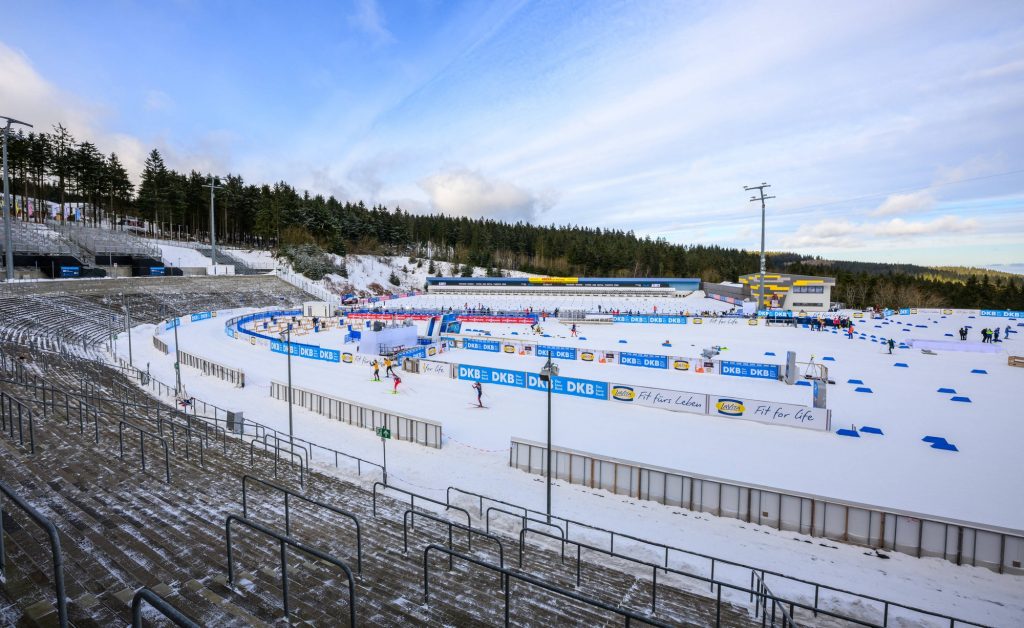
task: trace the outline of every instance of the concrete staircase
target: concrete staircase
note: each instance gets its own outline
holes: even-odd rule
[[[236,582],[227,583],[224,524],[228,514],[241,514],[241,475],[272,478],[272,457],[261,453],[250,467],[248,445],[228,438],[226,454],[212,439],[199,468],[196,438],[191,441],[188,461],[180,433],[171,452],[171,483],[163,482],[162,450],[147,443],[147,473],[140,471],[138,435],[126,436],[124,461],[118,455],[117,423],[123,410],[117,402],[92,401],[100,410],[100,444],[94,444],[88,430],[79,435],[76,415],[68,426],[61,407],[49,411],[18,383],[0,382],[1,389],[29,403],[37,413],[35,456],[27,454],[4,436],[0,438],[0,477],[54,522],[62,536],[71,621],[77,626],[126,624],[132,590],[147,585],[202,625],[233,626],[270,625],[286,621],[281,610],[280,551],[277,541],[233,525]],[[447,543],[447,527],[418,517],[409,537],[409,554],[403,552],[403,516],[409,505],[389,497],[379,497],[376,518],[371,511],[371,495],[362,484],[314,472],[302,493],[357,515],[362,528],[363,569],[356,582],[357,622],[368,625],[473,625],[501,623],[505,603],[497,574],[455,559],[451,572],[444,557],[431,557],[431,595],[429,604],[423,604],[423,548],[429,543]],[[54,625],[56,619],[47,546],[40,544],[41,536],[21,514],[5,508],[4,525],[9,556],[7,578],[0,592],[0,621],[23,625]],[[582,586],[576,590],[574,557],[563,563],[556,549],[531,542],[521,571],[589,597],[642,614],[649,610],[650,578],[630,572],[628,566],[585,564]],[[288,549],[291,624],[346,625],[348,621],[347,581],[337,568]],[[525,625],[622,625],[620,617],[513,580],[510,585],[512,622]],[[354,527],[349,520],[292,499],[290,513],[291,537],[336,557],[356,571]],[[715,599],[690,591],[663,586],[659,581],[659,606],[653,622],[676,625],[714,625]],[[283,496],[264,488],[250,487],[248,518],[284,532]],[[78,390],[80,371],[62,363],[46,364],[47,382],[66,390]],[[94,364],[87,375],[94,387],[113,395],[120,374]],[[720,625],[739,626],[754,623],[746,609],[723,603]],[[493,542],[474,538],[472,556],[497,563]],[[134,406],[129,421],[156,432],[155,414]],[[505,535],[505,566],[517,569],[517,537]],[[299,492],[297,475],[285,472],[275,481]],[[453,534],[454,550],[470,553],[463,532]]]

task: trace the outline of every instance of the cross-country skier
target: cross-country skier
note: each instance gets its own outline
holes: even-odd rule
[[[889,352],[889,354],[892,354],[895,344],[893,340],[889,339],[887,343]]]
[[[571,327],[570,331],[572,337],[576,337],[577,335],[577,328],[575,322]]]
[[[374,360],[371,364],[373,368],[373,381],[381,381],[379,375],[379,364],[377,360]]]
[[[398,394],[397,391],[398,387],[401,382],[401,378],[396,374],[394,374],[393,377],[393,389],[392,394]]]
[[[385,370],[386,376],[394,377],[395,375],[393,369],[393,362],[388,358],[384,359]]]
[[[471,387],[476,390],[477,395],[478,407],[483,407],[482,400],[482,386],[480,382],[476,381]]]

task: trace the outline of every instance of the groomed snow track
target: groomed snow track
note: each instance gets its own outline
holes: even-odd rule
[[[3,481],[57,526],[62,544],[70,624],[77,626],[123,625],[129,622],[131,593],[146,585],[201,625],[240,626],[307,622],[312,625],[348,625],[349,609],[347,577],[335,567],[292,550],[288,553],[290,616],[282,615],[279,542],[238,525],[232,528],[236,583],[226,582],[225,521],[229,514],[241,515],[242,476],[249,473],[356,515],[361,526],[363,568],[355,583],[356,622],[366,625],[492,625],[502,623],[504,600],[497,573],[456,558],[449,572],[446,557],[435,553],[430,561],[430,600],[424,604],[424,550],[428,544],[448,541],[445,525],[417,517],[408,554],[403,551],[403,519],[409,506],[396,497],[378,497],[375,515],[366,477],[348,480],[312,471],[301,486],[294,468],[238,440],[192,424],[136,389],[121,372],[99,361],[108,332],[107,319],[121,314],[121,293],[131,294],[133,323],[156,322],[165,308],[177,312],[297,302],[302,294],[271,276],[133,281],[35,284],[0,293],[1,392],[21,401],[33,417],[34,454],[7,431],[0,438],[0,469]],[[659,576],[657,613],[650,616],[651,583],[648,570],[633,571],[631,565],[586,563],[580,587],[575,587],[575,557],[560,557],[557,544],[532,543],[521,568],[516,559],[517,531],[497,531],[505,549],[505,566],[515,573],[570,590],[585,600],[575,600],[510,577],[511,622],[520,625],[621,625],[624,618],[585,601],[589,599],[644,617],[653,625],[751,625],[763,621],[752,616],[750,604],[734,605]],[[4,498],[3,528],[7,558],[0,598],[0,623],[19,625],[57,625],[49,547],[37,529]],[[349,521],[291,499],[291,536],[356,568],[354,529]],[[285,530],[282,494],[250,486],[248,518],[278,532]],[[147,472],[139,468],[139,433],[129,426],[120,458],[118,432],[122,421],[168,439],[167,483],[161,444],[147,435]],[[472,552],[456,529],[454,550],[490,564],[497,561],[493,544],[475,537]],[[458,513],[436,510],[434,515],[459,522]],[[146,612],[148,625],[164,625],[158,614]]]

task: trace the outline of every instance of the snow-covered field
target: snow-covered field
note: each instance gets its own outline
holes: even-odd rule
[[[160,248],[162,260],[165,264],[178,267],[206,267],[212,264],[211,259],[192,248],[181,247],[168,244],[158,240],[150,240],[148,241]]]
[[[327,275],[332,282],[350,285],[354,291],[376,292],[372,286],[376,285],[388,291],[399,292],[424,289],[430,266],[429,260],[416,258],[412,262],[408,256],[350,255],[343,257],[333,256],[336,263],[345,265],[348,274],[347,278],[336,275]],[[442,261],[434,261],[434,276],[453,276],[453,264]],[[486,268],[473,267],[473,277],[486,276]],[[516,271],[504,271],[509,277],[527,277],[532,275]],[[399,280],[399,284],[394,284],[390,281],[392,274]]]
[[[929,355],[914,349],[899,349],[890,357],[877,338],[946,340],[962,325],[972,325],[972,339],[981,326],[1006,325],[1006,320],[920,314],[882,321],[858,320],[856,337],[801,329],[716,323],[677,325],[624,324],[580,326],[580,338],[571,338],[568,327],[552,319],[542,324],[546,344],[696,357],[704,347],[721,346],[723,359],[781,363],[788,349],[827,365],[835,385],[828,388],[833,427],[880,427],[885,436],[843,437],[834,434],[555,395],[553,402],[553,441],[556,445],[680,470],[890,508],[1024,530],[1024,504],[1018,484],[1024,475],[1024,458],[1019,455],[1024,426],[1018,415],[1020,370],[1007,366],[1005,353],[1024,354],[1024,337],[1016,333],[994,353],[945,352]],[[1024,578],[895,553],[883,562],[865,549],[558,483],[554,493],[555,513],[722,557],[763,566],[848,589],[996,625],[1019,625],[1024,613]],[[486,385],[485,409],[477,409],[470,382],[404,373],[399,395],[392,395],[390,382],[371,383],[367,366],[296,359],[292,363],[295,385],[443,423],[446,441],[442,451],[402,442],[389,443],[389,477],[415,491],[443,498],[445,486],[452,485],[542,509],[545,489],[536,477],[508,468],[509,437],[546,440],[545,395],[523,389]],[[247,386],[242,391],[185,367],[181,376],[189,393],[280,429],[287,429],[287,405],[268,398],[270,379],[285,380],[285,356],[224,336],[225,311],[214,319],[186,325],[179,330],[181,348],[246,371]],[[777,382],[575,361],[560,361],[563,375],[691,391],[738,395],[773,401],[810,404],[810,389]],[[373,460],[379,459],[380,443],[371,433],[296,408],[296,435]],[[457,350],[441,354],[441,360],[537,372],[543,360],[537,357]],[[152,350],[153,325],[134,328],[135,363],[165,381],[173,381],[173,358]],[[525,325],[465,323],[462,331],[512,339],[527,336]],[[343,347],[337,331],[294,338],[326,347]],[[958,446],[959,452],[939,451],[920,440],[924,435],[939,435]],[[954,402],[939,387],[953,388],[972,403]],[[862,380],[871,393],[857,392],[850,379]],[[173,346],[173,334],[161,331],[161,339]],[[120,338],[119,352],[126,356],[126,337]],[[722,304],[696,296],[693,303]]]

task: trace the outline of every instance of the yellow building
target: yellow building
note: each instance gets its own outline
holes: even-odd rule
[[[831,302],[831,290],[835,284],[835,278],[773,273],[765,273],[765,295],[760,295],[760,273],[753,273],[739,277],[739,283],[748,287],[751,295],[759,304],[759,309],[774,308],[786,310],[815,312],[828,310]]]

